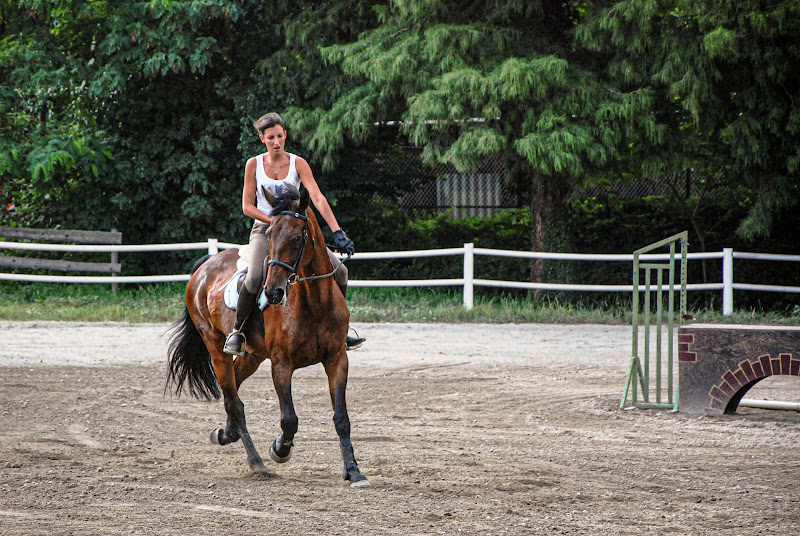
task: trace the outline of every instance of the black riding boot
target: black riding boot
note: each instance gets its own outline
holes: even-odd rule
[[[346,338],[346,350],[353,350],[359,348],[366,340],[365,338],[358,336],[358,333],[353,330],[357,335],[354,337],[348,334]],[[346,300],[347,292],[347,284],[342,285],[340,284],[339,286]]]
[[[223,350],[225,353],[238,356],[242,356],[246,349],[245,345],[246,339],[242,331],[252,309],[256,302],[256,295],[252,293],[243,285],[239,292],[239,296],[237,304],[235,325],[233,330],[227,337]]]

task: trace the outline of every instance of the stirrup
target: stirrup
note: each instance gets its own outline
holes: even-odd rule
[[[350,327],[350,329],[355,333],[355,337],[347,335],[346,340],[346,350],[354,350],[360,347],[366,340],[366,339],[359,336],[357,332],[354,328]]]
[[[245,354],[246,344],[246,337],[242,331],[234,330],[227,337],[223,349],[224,353],[236,356],[242,356]],[[240,337],[240,340],[236,337]]]

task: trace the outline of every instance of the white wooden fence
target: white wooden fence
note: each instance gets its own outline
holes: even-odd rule
[[[591,254],[531,252],[478,248],[468,242],[463,247],[457,248],[387,252],[358,252],[350,261],[395,259],[446,256],[460,256],[463,261],[463,277],[454,279],[388,280],[350,280],[350,287],[404,287],[463,286],[463,304],[468,309],[473,308],[473,292],[475,286],[503,288],[588,292],[632,292],[632,285],[592,285],[524,282],[481,279],[474,277],[474,259],[477,255],[526,259],[544,259],[574,261],[624,262],[632,263],[634,254]],[[686,285],[688,290],[722,290],[723,315],[731,315],[733,311],[733,290],[767,292],[800,293],[800,286],[761,285],[733,282],[733,260],[740,259],[791,262],[800,262],[800,255],[789,255],[735,252],[729,247],[720,252],[688,253],[687,260],[722,259],[722,282],[716,283]],[[0,242],[0,249],[70,252],[147,252],[193,250],[205,250],[210,254],[216,254],[220,249],[239,248],[240,244],[224,243],[212,238],[206,242],[134,245],[82,245]],[[72,283],[147,283],[188,281],[189,274],[137,276],[65,276],[0,273],[0,280]],[[640,260],[668,260],[669,254],[640,255]],[[643,284],[638,290],[644,290]]]

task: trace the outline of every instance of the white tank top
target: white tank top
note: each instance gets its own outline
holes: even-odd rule
[[[267,200],[262,191],[262,186],[273,192],[276,184],[290,184],[299,190],[301,182],[296,169],[296,154],[288,153],[290,159],[290,163],[287,176],[281,180],[275,180],[268,177],[264,167],[264,156],[268,153],[263,153],[257,157],[256,180],[257,208],[266,215],[272,216],[272,207]]]

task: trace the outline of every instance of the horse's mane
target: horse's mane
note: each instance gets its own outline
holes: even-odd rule
[[[273,186],[271,194],[267,192],[266,197],[273,209],[273,214],[277,214],[282,211],[289,210],[294,211],[301,196],[299,190],[291,184],[281,183]]]

